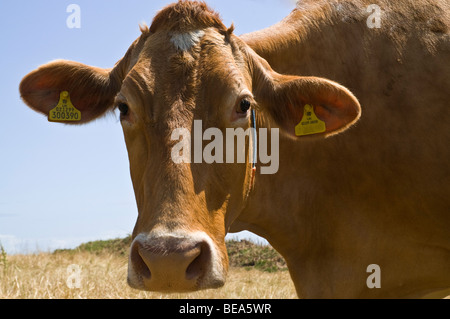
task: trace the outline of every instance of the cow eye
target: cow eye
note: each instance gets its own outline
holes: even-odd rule
[[[129,109],[128,105],[124,103],[120,103],[118,106],[118,108],[120,112],[121,117],[123,117],[127,115],[128,115],[129,111]]]
[[[251,102],[249,100],[245,99],[244,99],[242,100],[241,101],[239,107],[239,111],[242,113],[247,113],[248,111],[251,107]]]

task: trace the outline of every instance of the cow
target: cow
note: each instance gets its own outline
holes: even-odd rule
[[[103,69],[63,60],[52,61],[26,75],[20,85],[20,96],[29,107],[47,116],[50,121],[71,124],[87,123],[113,110],[119,110],[130,162],[130,169],[138,210],[129,257],[128,284],[135,289],[169,292],[218,288],[224,284],[228,268],[225,238],[226,233],[249,230],[265,238],[285,258],[299,298],[408,298],[446,296],[450,287],[450,147],[449,97],[450,77],[450,10],[448,2],[432,0],[358,0],[300,1],[290,15],[273,27],[240,36],[235,35],[234,26],[226,27],[218,14],[202,2],[180,0],[157,13],[150,26],[141,25],[141,35],[112,69]],[[265,128],[271,135],[279,131],[278,139],[269,143],[279,154],[279,169],[274,174],[262,174],[260,162],[248,155],[243,163],[213,162],[190,160],[174,161],[173,151],[184,138],[185,146],[195,142],[187,137],[174,136],[175,131],[194,133],[200,120],[202,127],[225,132],[231,128],[243,130]],[[241,150],[250,155],[256,146],[249,133]]]

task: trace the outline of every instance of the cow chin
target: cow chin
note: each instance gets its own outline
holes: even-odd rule
[[[128,269],[128,283],[130,287],[141,290],[161,292],[185,292],[222,287],[224,285],[228,266],[226,251],[224,256],[211,238],[204,232],[175,232],[153,231],[152,232],[138,234],[131,244]]]

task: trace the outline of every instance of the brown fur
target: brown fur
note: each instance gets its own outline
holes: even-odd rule
[[[220,30],[224,31],[228,29],[223,24],[220,18],[219,14],[210,9],[204,2],[194,2],[183,0],[179,0],[178,2],[168,6],[162,10],[156,15],[150,28],[150,32],[156,32],[159,30],[163,30],[181,32],[185,32],[198,29],[204,29],[210,27],[214,27]]]
[[[277,176],[260,176],[247,209],[235,224],[236,229],[250,229],[267,238],[286,257],[300,296],[309,297],[418,297],[450,287],[450,218],[450,204],[447,198],[450,177],[447,142],[450,138],[449,127],[444,119],[449,118],[449,41],[450,9],[447,1],[302,1],[298,9],[280,23],[264,30],[241,37],[276,70],[281,73],[322,76],[338,82],[350,89],[359,99],[363,110],[360,122],[344,135],[320,142],[300,144],[283,140],[281,154],[285,154]],[[364,9],[371,3],[378,3],[383,10],[381,29],[367,29],[366,22],[369,15]],[[381,266],[381,289],[368,289],[365,284],[367,266],[373,262]],[[271,185],[281,185],[274,193]]]

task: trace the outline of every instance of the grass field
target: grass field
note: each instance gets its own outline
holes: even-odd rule
[[[43,253],[28,255],[8,255],[2,249],[0,256],[0,298],[55,298],[59,299],[86,298],[149,298],[156,299],[175,298],[196,298],[200,299],[211,298],[273,298],[280,299],[297,298],[295,290],[283,259],[269,246],[258,246],[245,241],[239,242],[227,242],[231,265],[226,285],[221,289],[179,294],[163,294],[137,291],[128,287],[126,281],[128,257],[126,249],[129,239],[118,239],[111,241],[101,241],[84,244],[74,250],[64,250],[51,253]]]

